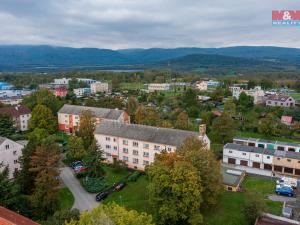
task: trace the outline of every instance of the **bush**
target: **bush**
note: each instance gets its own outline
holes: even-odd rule
[[[79,178],[83,178],[87,176],[88,174],[88,173],[86,170],[85,172],[81,172],[76,174],[75,176],[79,179]]]
[[[127,181],[130,182],[136,182],[139,177],[141,176],[141,172],[137,171],[133,172],[128,178]]]
[[[83,187],[87,192],[93,193],[97,193],[102,191],[108,187],[104,178],[105,177],[97,178],[85,177],[80,180]]]

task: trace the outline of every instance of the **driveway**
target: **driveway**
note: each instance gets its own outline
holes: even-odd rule
[[[268,198],[269,200],[283,202],[295,202],[296,200],[296,198],[294,197],[288,197],[280,195],[269,195]]]
[[[77,208],[81,212],[88,210],[90,210],[98,205],[98,204],[95,200],[95,194],[91,194],[85,191],[82,187],[79,182],[74,175],[72,170],[68,167],[63,167],[61,168],[60,169],[60,176],[64,184],[69,188],[73,195],[75,199],[75,204],[74,202],[73,208]]]

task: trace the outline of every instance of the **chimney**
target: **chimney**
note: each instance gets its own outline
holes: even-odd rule
[[[200,124],[199,127],[199,135],[202,137],[206,135],[206,124]]]

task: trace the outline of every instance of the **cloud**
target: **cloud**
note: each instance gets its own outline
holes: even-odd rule
[[[298,9],[298,0],[292,0],[283,2],[270,0],[246,0],[242,1],[230,0],[183,0],[70,0],[0,0],[0,19],[1,23],[0,38],[0,44],[46,44],[79,47],[90,47],[118,49],[123,48],[138,48],[163,47],[168,48],[188,46],[195,47],[213,47],[243,45],[269,45],[293,47],[300,47],[300,27],[271,27],[271,11],[279,9]]]

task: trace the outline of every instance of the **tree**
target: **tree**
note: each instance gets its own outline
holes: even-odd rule
[[[261,133],[267,136],[273,136],[278,134],[279,130],[280,121],[279,120],[273,113],[268,113],[266,117],[261,119],[259,122],[258,126],[258,130],[260,134]]]
[[[47,218],[47,221],[43,221],[42,224],[45,225],[64,225],[64,224],[69,222],[73,220],[74,221],[78,221],[80,217],[80,213],[78,209],[74,208],[76,209],[70,209],[72,210],[67,209],[59,210],[61,211],[56,211],[53,215],[53,216]]]
[[[253,97],[246,94],[247,93],[242,92],[239,97],[238,102],[238,106],[239,110],[244,112],[248,110],[254,106],[254,99]]]
[[[175,153],[169,153],[163,152],[162,154],[158,155],[155,161],[146,170],[150,182],[148,186],[149,194],[149,201],[153,211],[157,224],[199,224],[202,220],[202,216],[200,212],[200,207],[202,203],[202,198],[201,194],[203,190],[200,177],[196,168],[189,162],[185,161]]]
[[[243,208],[243,212],[248,223],[250,225],[254,224],[256,219],[262,216],[263,213],[266,207],[265,206],[265,202],[263,197],[257,193],[249,193],[246,198],[246,202]]]
[[[215,140],[216,141],[223,144],[231,141],[235,133],[235,123],[233,119],[226,113],[223,113],[220,117],[216,118],[213,122],[212,129],[212,135]]]
[[[167,128],[173,128],[173,124],[169,121],[167,120],[163,120],[160,125],[160,127]]]
[[[62,101],[55,97],[51,91],[47,89],[40,89],[29,96],[24,98],[23,100],[23,104],[24,104],[30,108],[32,110],[38,105],[44,105],[51,109],[52,114],[55,115],[61,107],[62,107],[63,103]]]
[[[55,116],[54,117],[51,111],[47,106],[41,105],[37,105],[33,110],[31,114],[31,117],[29,121],[29,127],[32,131],[33,130],[37,128],[44,129],[48,131],[51,134],[55,133],[57,129],[57,120]]]
[[[68,148],[67,155],[66,153],[67,158],[74,160],[81,160],[87,155],[87,151],[84,146],[82,138],[77,136],[71,136],[69,139],[68,144]]]
[[[142,225],[140,224],[147,225],[155,225],[152,221],[152,217],[144,213],[139,213],[134,210],[127,210],[123,207],[116,204],[112,204],[104,205],[102,204],[95,208],[90,211],[85,212],[81,214],[79,221],[75,221],[73,220],[69,222],[65,223],[65,225],[85,225],[89,224],[106,225]]]
[[[137,109],[139,105],[136,99],[137,98],[131,97],[129,97],[126,105],[126,110],[133,120],[134,122],[134,116]]]
[[[15,133],[15,129],[13,125],[13,121],[12,117],[8,114],[2,114],[1,112],[0,117],[0,136],[7,137],[8,137]]]
[[[112,82],[112,89],[114,90],[118,90],[120,87],[120,81],[117,77],[113,77]]]
[[[8,167],[2,168],[1,164],[0,167],[0,205],[7,208],[15,210],[18,206],[19,197],[20,193],[20,189],[19,186],[14,180],[10,179],[9,178],[9,171]]]
[[[203,201],[202,205],[206,206],[209,205],[213,205],[217,203],[218,198],[223,191],[222,180],[222,176],[220,172],[220,165],[215,158],[214,153],[208,150],[204,142],[196,138],[187,138],[184,142],[177,150],[177,154],[183,157],[187,161],[191,163],[197,170],[200,177],[203,189],[202,196]]]
[[[94,138],[95,125],[95,121],[93,113],[89,110],[83,110],[80,116],[79,136],[80,137],[82,138],[84,147],[86,149],[88,149],[92,143]]]
[[[184,112],[182,112],[177,116],[175,124],[175,128],[186,130],[189,129],[190,125],[189,119],[187,114]]]
[[[156,126],[161,123],[159,122],[161,121],[158,112],[154,109],[156,108],[151,107],[147,107],[147,108],[143,106],[139,106],[136,111],[135,116],[135,122],[138,124],[148,125],[152,126]]]
[[[228,114],[228,115],[232,117],[236,115],[236,105],[231,97],[230,99],[226,100],[225,104],[224,105],[224,112]]]
[[[197,94],[196,90],[190,88],[188,89],[184,92],[184,93],[182,97],[182,101],[186,107],[198,106]]]

